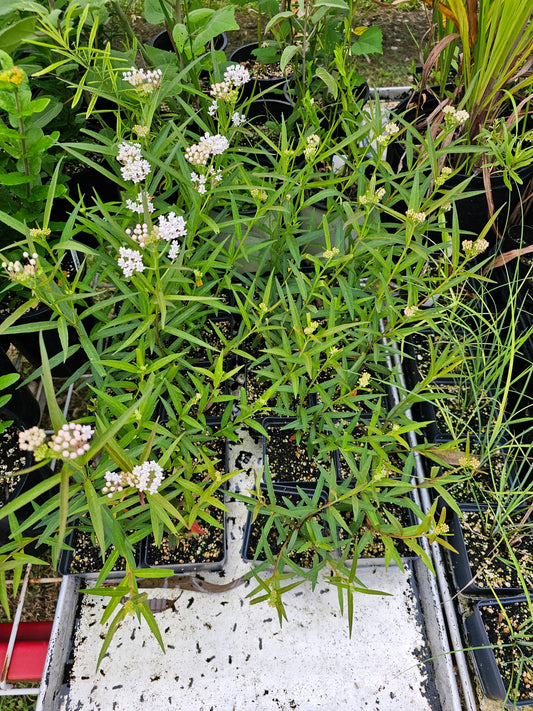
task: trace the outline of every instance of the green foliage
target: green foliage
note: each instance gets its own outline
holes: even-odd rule
[[[442,167],[451,154],[476,160],[484,150],[448,129],[439,134],[410,125],[385,124],[378,105],[364,106],[358,57],[381,51],[380,31],[374,28],[353,30],[354,5],[341,2],[301,3],[301,14],[282,9],[267,26],[287,45],[281,59],[295,74],[299,107],[280,118],[271,113],[252,118],[252,100],[241,101],[239,85],[220,95],[198,82],[206,45],[233,22],[233,7],[209,9],[147,1],[144,16],[170,23],[180,55],[141,48],[152,75],[131,70],[139,48],[134,39],[120,52],[99,41],[104,3],[64,4],[51,14],[39,12],[39,75],[62,81],[77,122],[85,125],[82,137],[52,145],[42,131],[55,117],[50,97],[33,98],[25,73],[20,84],[0,87],[0,101],[9,115],[0,139],[11,160],[3,181],[27,209],[52,147],[97,172],[95,194],[70,195],[71,214],[61,222],[53,215],[57,187],[67,182],[63,162],[57,165],[39,207],[38,229],[29,231],[24,214],[6,203],[0,216],[14,238],[3,251],[6,261],[37,254],[19,269],[5,263],[6,297],[21,301],[0,327],[6,336],[35,329],[16,320],[37,303],[47,304],[54,317],[41,330],[57,330],[63,351],[51,358],[40,335],[43,382],[54,434],[67,424],[57,402],[51,367],[78,347],[87,353],[89,362],[63,384],[68,388],[83,373],[90,392],[87,412],[79,421],[93,432],[73,458],[61,452],[55,473],[0,510],[11,521],[11,539],[0,560],[0,574],[12,569],[20,576],[28,530],[39,525],[39,543],[49,547],[56,562],[70,530],[88,533],[103,563],[95,593],[110,597],[102,622],[110,622],[98,665],[122,620],[131,613],[144,620],[162,645],[159,631],[137,583],[155,571],[137,570],[134,547],[145,538],[180,540],[218,522],[212,512],[224,510],[224,486],[264,524],[255,555],[265,560],[251,567],[251,602],[274,605],[281,621],[289,616],[283,593],[327,573],[351,624],[356,594],[381,594],[364,586],[356,573],[366,545],[381,544],[386,564],[401,564],[405,552],[418,556],[431,569],[427,543],[447,544],[445,513],[421,505],[421,490],[430,488],[454,509],[453,486],[469,477],[499,452],[499,437],[525,417],[523,403],[508,406],[520,381],[512,365],[529,333],[500,329],[487,309],[491,281],[458,228],[457,203],[469,194],[469,180],[456,183]],[[277,499],[269,461],[265,462],[264,487],[236,494],[217,442],[239,442],[242,428],[267,436],[263,415],[287,417],[298,452],[314,463],[318,474],[312,491]],[[466,389],[460,408],[479,403],[488,387],[498,393],[492,404],[493,427],[475,452],[479,432],[450,409],[434,382],[445,375]],[[423,328],[449,334],[447,346],[429,347],[427,372],[409,392],[391,359],[403,357],[406,339]],[[440,447],[424,440],[423,423],[413,418],[411,409],[422,401],[434,404],[450,427],[451,441]],[[400,136],[405,142],[405,169],[393,171],[385,151]],[[133,474],[149,464],[163,474],[156,486],[140,485]],[[527,141],[508,134],[505,142],[520,164],[529,156]],[[505,471],[489,492],[504,513],[508,508]],[[37,467],[57,456],[53,434],[36,452]],[[121,558],[126,576],[114,589],[102,583]],[[505,161],[492,127],[486,137],[495,162]],[[62,262],[73,249],[81,267],[65,275]],[[19,522],[16,512],[45,494],[47,499]],[[227,64],[215,58],[211,82],[222,83]],[[104,180],[117,188],[117,200],[102,198]],[[431,462],[426,478],[414,466],[420,456]],[[515,297],[508,299],[508,316],[520,309]],[[13,61],[2,53],[3,70],[13,69]],[[390,384],[403,396],[389,402]],[[475,243],[481,253],[488,224]],[[513,441],[516,457],[525,448]],[[457,325],[469,335],[458,339]]]

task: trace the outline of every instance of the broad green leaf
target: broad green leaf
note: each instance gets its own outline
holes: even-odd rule
[[[0,45],[4,51],[11,53],[20,46],[24,40],[30,37],[34,34],[34,30],[36,19],[35,17],[27,17],[11,25],[5,29],[0,31]]]
[[[301,53],[302,50],[301,47],[293,45],[284,48],[280,61],[280,68],[283,72],[292,59],[297,53]]]
[[[182,52],[183,50],[189,34],[186,27],[183,23],[178,23],[173,27],[172,31],[172,35],[177,52]]]
[[[322,67],[318,67],[315,73],[315,75],[323,81],[332,95],[334,99],[337,99],[338,91],[338,87],[336,82],[334,78],[326,69]]]
[[[380,28],[372,26],[365,29],[365,31],[358,37],[357,41],[353,43],[351,50],[353,55],[356,56],[376,54],[382,54],[382,32]]]

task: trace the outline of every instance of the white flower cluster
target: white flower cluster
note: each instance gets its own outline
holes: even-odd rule
[[[144,204],[143,195],[146,199],[146,204],[148,212],[151,213],[154,211],[154,207],[151,201],[151,198],[146,194],[141,192],[135,201],[128,199],[126,201],[126,208],[138,214],[143,214],[144,210]]]
[[[147,461],[142,464],[134,467],[131,473],[120,472],[120,473],[108,471],[105,474],[106,484],[101,491],[106,494],[111,498],[114,492],[122,492],[124,487],[129,486],[136,488],[140,492],[154,494],[157,492],[164,478],[164,471],[157,462]]]
[[[405,307],[404,312],[403,312],[405,317],[407,318],[411,318],[416,315],[419,310],[418,306],[414,305],[410,306]]]
[[[463,125],[467,121],[469,117],[469,113],[464,110],[457,110],[451,106],[447,106],[443,108],[443,113],[447,125],[455,126],[459,126]]]
[[[317,152],[320,141],[319,135],[315,134],[310,134],[306,139],[306,147],[304,150],[304,156],[306,161],[310,161],[314,157]]]
[[[21,450],[33,452],[45,442],[46,438],[46,434],[44,430],[36,426],[26,430],[19,432],[19,447]]]
[[[438,187],[442,186],[447,179],[449,178],[452,173],[452,169],[448,166],[444,166],[441,171],[440,175],[436,177],[435,182],[435,186]]]
[[[142,223],[135,226],[133,230],[127,228],[125,231],[131,239],[139,244],[143,248],[145,247],[149,237],[149,229],[147,223]]]
[[[330,251],[330,249],[325,250],[322,255],[324,259],[331,259],[341,252],[340,251],[338,247],[333,247]]]
[[[126,234],[142,248],[161,239],[171,243],[169,254],[171,260],[175,259],[181,248],[176,238],[186,236],[186,220],[181,216],[177,216],[173,211],[166,216],[160,216],[158,225],[150,227],[147,223],[139,223],[132,229],[125,229]],[[144,267],[142,256],[138,251],[121,248],[118,263],[122,269],[125,276],[130,276],[135,271],[143,271]]]
[[[229,146],[228,139],[220,134],[211,136],[207,131],[197,144],[194,144],[186,149],[185,156],[186,160],[192,165],[199,166],[205,166],[210,156],[221,155]]]
[[[186,222],[182,216],[177,216],[174,212],[170,212],[167,216],[159,216],[159,237],[169,242],[181,237],[185,237],[187,232],[186,227]]]
[[[10,279],[14,281],[17,281],[31,288],[35,283],[35,279],[40,271],[40,266],[38,260],[38,254],[34,252],[31,256],[28,252],[23,252],[23,258],[27,260],[26,264],[22,264],[20,261],[10,262],[3,262],[2,266],[7,272]]]
[[[406,216],[409,221],[415,224],[422,224],[426,219],[426,212],[417,212],[411,208],[406,211]]]
[[[129,83],[137,90],[148,95],[161,86],[162,78],[162,71],[159,69],[152,70],[138,69],[136,67],[132,66],[130,71],[123,73],[123,80]]]
[[[250,81],[250,74],[247,68],[240,64],[236,64],[228,67],[224,74],[223,81],[211,85],[210,94],[215,98],[215,108],[217,100],[222,100],[227,102],[231,102],[237,100],[237,93],[236,89],[241,86]],[[210,113],[212,108],[211,106]]]
[[[231,119],[232,123],[235,127],[237,127],[245,123],[246,119],[246,118],[245,114],[240,113],[236,111],[232,115]]]
[[[208,174],[204,175],[199,174],[195,172],[191,172],[191,181],[193,184],[194,189],[196,189],[198,193],[203,194],[207,193],[207,181],[210,176],[211,182],[211,187],[222,180],[222,174],[220,169],[216,170],[212,165]]]
[[[77,423],[64,424],[57,434],[53,435],[50,441],[50,449],[56,453],[64,459],[74,459],[86,453],[90,448],[89,441],[93,434],[94,430],[88,425],[81,425]]]
[[[139,251],[123,247],[120,247],[119,252],[119,257],[117,261],[118,265],[122,270],[125,277],[131,277],[134,272],[143,272],[145,267],[142,260],[142,256]]]
[[[376,138],[377,142],[383,145],[388,143],[400,130],[398,125],[394,122],[390,122],[385,125],[383,133]]]
[[[231,82],[234,87],[239,87],[250,81],[250,73],[247,68],[240,64],[235,64],[230,66],[225,70],[224,77],[224,81]]]
[[[363,195],[359,196],[359,203],[362,205],[375,204],[381,202],[386,192],[384,187],[380,187],[373,193],[369,191]]]
[[[124,180],[130,180],[135,183],[139,183],[142,180],[147,177],[151,170],[149,162],[142,158],[140,144],[136,143],[130,143],[123,142],[119,147],[119,151],[116,159],[122,164],[121,173]]]
[[[464,252],[467,259],[473,258],[484,252],[489,246],[489,242],[483,238],[479,238],[474,241],[470,240],[464,240],[462,243],[462,247]]]

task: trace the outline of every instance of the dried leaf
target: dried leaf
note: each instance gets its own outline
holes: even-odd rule
[[[460,460],[466,456],[465,452],[458,450],[443,450],[436,447],[431,447],[424,450],[420,450],[419,453],[424,456],[428,456],[428,454],[433,454],[446,464],[455,467],[460,466]]]

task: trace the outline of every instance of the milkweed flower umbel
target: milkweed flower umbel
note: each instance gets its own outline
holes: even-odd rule
[[[94,432],[93,428],[88,425],[82,425],[78,423],[67,423],[62,426],[56,434],[52,435],[48,443],[46,443],[46,432],[38,426],[19,432],[19,448],[24,451],[33,452],[36,462],[48,457],[59,458],[67,460],[73,460],[85,454],[90,448],[90,440]]]
[[[150,163],[142,157],[140,144],[123,142],[119,147],[117,159],[121,165],[121,173],[124,180],[130,180],[135,183],[138,183],[142,180],[147,177],[151,170]]]
[[[51,450],[64,459],[74,459],[86,453],[90,448],[89,442],[94,431],[89,425],[81,425],[77,423],[69,423],[62,426],[58,433],[52,436],[49,445]]]
[[[19,448],[24,451],[35,452],[46,440],[46,434],[44,430],[36,426],[26,430],[19,432]]]
[[[129,83],[138,91],[142,93],[149,94],[161,86],[162,78],[162,71],[159,69],[152,70],[138,69],[133,66],[130,71],[124,72],[122,76],[123,80]]]
[[[156,494],[164,478],[164,472],[161,466],[156,462],[148,461],[134,467],[131,472],[114,472],[108,471],[104,474],[106,482],[102,490],[110,499],[115,492],[122,492],[124,488],[130,486],[142,493]]]
[[[117,261],[118,265],[122,270],[125,277],[131,277],[135,271],[141,273],[146,269],[142,259],[142,254],[137,250],[121,247],[119,250],[119,257]]]

